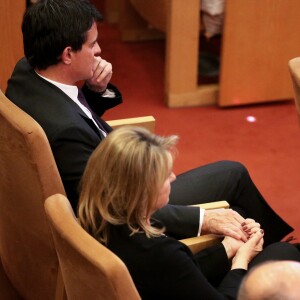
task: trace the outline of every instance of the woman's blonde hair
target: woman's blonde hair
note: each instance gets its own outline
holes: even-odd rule
[[[159,235],[163,231],[151,226],[147,221],[153,211],[160,191],[165,181],[170,174],[172,168],[174,147],[178,140],[177,136],[162,137],[151,133],[144,128],[128,126],[124,126],[113,131],[103,140],[90,157],[83,175],[78,210],[79,221],[83,228],[91,234],[102,243],[107,244],[110,224],[114,225],[127,224],[131,230],[133,234],[140,231],[144,231],[148,237]]]

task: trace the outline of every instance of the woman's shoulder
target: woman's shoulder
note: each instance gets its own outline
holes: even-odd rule
[[[175,239],[164,234],[162,234],[159,236],[152,237],[148,237],[144,232],[140,232],[132,234],[130,230],[127,225],[121,225],[117,226],[113,226],[110,232],[109,244],[109,248],[114,252],[119,252],[116,254],[124,255],[132,257],[133,255],[138,256],[142,253],[143,257],[147,256],[156,260],[157,261],[161,260],[166,263],[169,257],[172,260],[177,258],[180,253],[191,257],[192,255],[188,247],[182,243]]]

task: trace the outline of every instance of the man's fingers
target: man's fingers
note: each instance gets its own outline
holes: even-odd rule
[[[246,242],[248,239],[247,235],[242,231],[238,229],[236,227],[234,228],[225,228],[223,229],[223,233],[225,236],[229,236],[235,239],[240,240],[244,242]]]
[[[93,77],[94,79],[97,83],[101,83],[106,77],[112,74],[112,64],[108,62],[100,57],[95,57],[94,68],[94,73]]]
[[[244,231],[239,228],[241,227],[235,227],[231,230],[233,231],[241,237],[239,239],[245,242],[248,240],[248,236]]]
[[[206,211],[203,226],[205,223],[205,228],[207,232],[218,234],[222,234],[226,236],[229,236],[238,240],[242,240],[244,242],[248,241],[253,236],[260,231],[260,224],[249,218],[245,219],[238,213],[231,209],[218,209],[216,210]]]
[[[232,213],[232,214],[235,219],[241,224],[246,221],[245,220],[238,212],[237,212],[231,209],[228,210]]]
[[[105,79],[108,75],[112,73],[112,65],[109,63],[103,66],[100,67],[98,71],[99,71],[96,77],[97,77],[97,82],[100,82]]]
[[[248,236],[243,230],[241,224],[246,220],[236,212],[230,209],[218,209],[216,210],[206,210],[204,219],[203,226],[204,231],[212,233],[219,234],[228,235],[236,239],[247,241]]]
[[[224,230],[224,235],[227,236],[231,237],[237,240],[242,240],[242,235],[235,231],[231,229],[227,228],[225,229]]]
[[[98,56],[94,58],[93,75],[87,82],[90,88],[91,89],[97,91],[104,91],[107,87],[108,84],[111,79],[112,75],[112,64],[101,58],[101,57]]]

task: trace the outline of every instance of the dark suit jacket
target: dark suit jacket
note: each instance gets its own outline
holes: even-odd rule
[[[6,96],[19,107],[34,118],[43,128],[47,136],[54,155],[67,195],[75,212],[78,200],[78,186],[88,159],[93,151],[98,145],[104,137],[100,133],[98,129],[95,125],[82,111],[75,102],[57,87],[40,77],[35,72],[25,59],[21,59],[17,64],[9,81]],[[173,206],[169,205],[161,213],[166,221],[168,229],[171,233],[178,237],[192,236],[197,234],[199,223],[199,211],[197,208]],[[90,106],[100,118],[106,110],[122,103],[122,96],[116,87],[111,84],[107,87],[111,89],[116,93],[116,98],[104,98],[84,86],[82,90]],[[112,130],[104,120],[100,119],[101,123],[108,133]],[[181,226],[178,225],[180,221]]]
[[[138,233],[131,236],[127,225],[119,225],[117,226],[112,226],[110,230],[108,248],[121,258],[126,265],[143,300],[175,299],[186,299],[190,300],[195,299],[203,299],[207,300],[214,299],[235,299],[239,284],[247,270],[240,269],[230,270],[230,265],[224,248],[222,244],[217,245],[206,249],[195,256],[190,252],[189,248],[180,242],[170,237],[164,236],[148,239],[144,233]],[[218,287],[214,287],[210,282],[214,281],[214,275],[216,280],[222,278]]]

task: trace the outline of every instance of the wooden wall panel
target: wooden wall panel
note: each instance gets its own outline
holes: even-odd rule
[[[20,59],[23,55],[23,47],[21,27],[22,19],[25,9],[26,1],[16,0],[18,1],[6,0],[0,0],[0,20],[1,36],[0,59],[0,87],[2,91],[5,91],[7,85],[7,81],[10,76],[15,65],[18,59]]]
[[[300,28],[299,14],[300,8],[300,0],[265,0],[261,1],[245,0],[230,0],[226,2],[226,10],[223,37],[222,55],[221,62],[220,93],[218,103],[222,106],[228,106],[288,99],[293,97],[292,85],[288,71],[287,62],[294,57],[299,56],[300,52],[300,40],[299,36]]]

